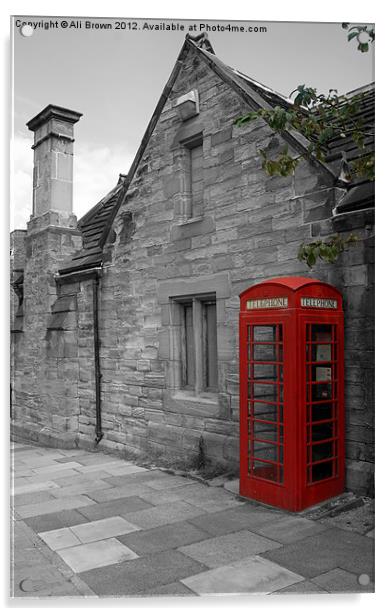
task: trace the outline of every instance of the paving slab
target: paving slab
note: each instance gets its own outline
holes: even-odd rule
[[[72,461],[68,461],[62,464],[58,463],[44,466],[40,466],[39,468],[34,468],[34,473],[38,475],[45,474],[55,474],[60,471],[62,472],[65,470],[74,469],[78,469],[83,468],[79,463]]]
[[[125,514],[123,516],[132,523],[138,525],[141,529],[145,530],[185,520],[188,520],[201,514],[203,510],[182,501],[178,501],[173,503],[168,503],[151,507],[142,511]]]
[[[219,567],[230,562],[243,559],[248,556],[262,553],[275,548],[281,547],[281,544],[261,537],[247,530],[240,531],[208,539],[186,546],[177,548],[179,551],[211,568]]]
[[[60,465],[57,466],[59,467],[49,472],[43,472],[39,474],[35,474],[35,479],[38,481],[48,481],[50,480],[57,481],[58,478],[74,478],[79,476],[78,470],[74,468],[64,468]]]
[[[148,487],[149,492],[144,492],[143,496],[144,499],[154,505],[159,505],[181,501],[185,501],[184,500],[181,495],[176,492],[176,490],[170,489],[158,490]]]
[[[239,479],[231,479],[233,480],[229,480],[224,483],[224,489],[236,495],[239,495]]]
[[[294,584],[280,590],[274,592],[273,594],[289,594],[287,593],[294,594],[328,594],[328,591],[321,588],[314,583],[306,579],[305,581]]]
[[[41,538],[52,550],[56,551],[63,548],[70,547],[76,545],[81,544],[80,540],[72,531],[69,527],[64,527],[66,528],[62,528],[50,531],[46,531],[38,534]]]
[[[115,474],[115,470],[118,468],[123,468],[124,464],[122,460],[118,460],[108,459],[105,463],[101,463],[92,465],[84,466],[80,465],[80,468],[78,468],[79,473],[83,475],[88,473],[105,471],[109,474]]]
[[[192,576],[182,579],[181,582],[199,595],[242,594],[267,594],[303,580],[301,576],[287,569],[258,556],[252,556],[245,559]]]
[[[177,487],[161,489],[150,489],[150,492],[145,492],[143,498],[152,504],[157,505],[173,502],[182,501],[192,504],[202,509],[207,512],[213,512],[236,506],[243,504],[242,502],[227,494],[222,490],[218,490],[198,484],[192,485],[186,485]]]
[[[49,500],[45,502],[25,505],[22,505],[16,508],[17,512],[21,517],[22,519],[55,512],[63,511],[66,509],[74,509],[88,506],[89,505],[94,505],[94,501],[85,496],[74,496],[69,498]]]
[[[169,524],[119,537],[119,540],[140,555],[144,555],[161,551],[165,551],[189,544],[199,542],[209,537],[206,533],[198,529],[186,521],[182,521],[173,524]]]
[[[171,488],[188,485],[194,487],[194,481],[186,477],[171,475],[166,475],[165,477],[161,477],[157,479],[151,480],[147,479],[146,484],[150,487],[157,490],[162,490],[167,488]]]
[[[84,506],[79,509],[80,513],[86,517],[90,521],[98,520],[116,515],[122,515],[129,514],[132,512],[140,512],[154,507],[137,496],[131,496],[129,497],[115,499],[108,502],[101,503]],[[88,499],[90,503],[94,502],[90,499]],[[137,521],[133,523],[137,525]]]
[[[34,476],[32,471],[27,470],[29,469],[24,470],[22,469],[18,471],[14,471],[16,472],[11,474],[11,480],[13,476],[15,479],[19,479],[24,477],[26,480],[28,477],[32,477]]]
[[[108,476],[105,480],[113,486],[117,486],[130,485],[136,482],[142,482],[144,483],[149,480],[158,479],[167,477],[167,473],[157,469],[153,470],[147,470],[147,471],[141,475],[139,474],[115,476],[113,475]]]
[[[223,535],[239,530],[245,529],[256,528],[260,527],[264,522],[277,520],[285,515],[280,512],[261,507],[255,506],[249,504],[245,504],[240,507],[233,507],[220,512],[207,514],[197,517],[192,520],[192,524],[214,536]]]
[[[144,500],[152,505],[151,499],[146,497],[152,494],[156,495],[157,491],[145,485],[141,482],[131,483],[129,485],[125,484],[121,486],[114,487],[106,484],[105,489],[93,490],[93,484],[91,487],[92,489],[85,494],[98,503],[102,503],[109,502],[113,500],[130,496],[140,496]]]
[[[81,592],[68,580],[47,563],[46,566],[22,569],[18,569],[16,577],[11,586],[11,596],[27,598],[31,597],[70,596],[80,596]]]
[[[96,455],[102,456],[106,455],[102,452],[98,452],[95,454],[91,452],[76,448],[74,449],[65,449],[57,448],[59,449],[55,449],[56,454],[60,456],[73,458],[83,456],[81,457],[87,456],[91,456]]]
[[[210,513],[221,512],[225,510],[230,509],[244,505],[245,503],[227,497],[208,501],[206,500],[202,500],[198,503],[198,507],[206,512]]]
[[[22,464],[28,467],[34,469],[32,468],[53,464],[53,456],[43,454],[35,453],[35,452],[28,455],[24,453],[22,458],[22,454],[14,453],[12,463],[16,466]]]
[[[118,466],[109,469],[109,473],[114,476],[134,475],[134,474],[147,472],[147,469],[139,466],[133,465],[128,463]]]
[[[81,474],[82,473],[73,474],[72,476],[58,477],[57,475],[55,481],[58,487],[63,487],[71,485],[76,485],[78,481],[82,484],[87,481],[102,480],[106,481],[111,476],[107,472],[103,470],[94,470],[90,472]]]
[[[351,573],[340,568],[337,568],[312,578],[312,582],[322,589],[330,593],[359,593],[374,592],[374,585],[369,576],[365,575],[359,576]]]
[[[224,491],[220,489],[218,489],[192,481],[191,485],[187,483],[172,487],[168,487],[164,489],[159,489],[159,493],[160,492],[170,493],[179,496],[181,500],[188,500],[200,499],[209,500],[214,497],[225,496]]]
[[[42,482],[44,481],[39,481],[35,483],[30,481],[25,483],[24,485],[18,486],[11,486],[10,491],[11,495],[15,495],[25,494],[33,492],[42,491],[49,489],[58,487],[58,483],[53,481],[49,481]]]
[[[102,519],[91,522],[73,526],[70,529],[75,536],[79,539],[81,543],[87,543],[117,536],[124,535],[140,530],[137,526],[133,525],[123,518],[118,516]]]
[[[74,571],[78,573],[120,562],[136,559],[139,556],[133,552],[123,544],[114,538],[111,538],[58,550],[58,554],[67,564]]]
[[[164,585],[153,588],[148,589],[147,593],[140,593],[140,595],[145,596],[195,596],[194,592],[180,582],[175,582],[173,583]]]
[[[47,562],[47,558],[41,551],[37,545],[33,545],[29,545],[24,547],[23,551],[19,551],[15,552],[13,559],[14,566],[20,568],[28,568],[32,570],[38,567],[46,566]]]
[[[111,457],[106,455],[102,453],[94,453],[84,452],[84,453],[79,450],[64,456],[57,461],[62,462],[66,462],[70,460],[77,462],[82,465],[86,466],[106,464],[113,461]]]
[[[76,510],[65,510],[63,511],[59,511],[55,513],[32,517],[25,519],[26,524],[34,531],[37,533],[48,531],[75,525],[80,523],[84,523],[88,521],[88,519]]]
[[[11,476],[11,485],[15,488],[27,485],[30,483],[31,483],[31,479],[26,477],[17,477]]]
[[[74,572],[51,550],[45,544],[24,522],[20,521],[13,524],[14,548],[11,552],[11,596],[27,598],[33,597],[70,596],[86,596],[94,594],[84,582],[75,576]],[[16,548],[19,543],[24,544],[22,549]],[[33,551],[36,555],[34,558]]]
[[[268,552],[268,558],[279,564],[288,568],[292,568],[300,574],[307,578],[311,578],[336,568],[340,568],[358,575],[365,574],[372,578],[374,559],[374,543],[372,539],[349,531],[333,528],[275,550]]]
[[[287,544],[295,542],[312,535],[323,532],[328,529],[326,526],[304,518],[291,516],[292,517],[283,517],[280,519],[273,521],[267,521],[258,528],[253,528],[253,532],[277,541],[283,544]]]
[[[166,490],[162,493],[170,498],[170,492],[175,497],[180,496],[184,501],[197,506],[207,512],[213,513],[244,504],[243,501],[240,501],[234,496],[225,492],[224,490],[218,489],[212,487],[196,484],[194,485],[176,488],[170,490]],[[158,493],[163,492],[159,490]]]
[[[88,496],[91,500],[95,501],[97,500],[88,494],[94,490],[107,490],[111,487],[103,480],[97,480],[93,481],[79,481],[74,485],[70,485],[50,490],[51,495],[56,498],[63,498],[68,496],[77,495],[83,495]]]
[[[55,497],[52,491],[45,490],[43,491],[38,491],[32,492],[16,495],[11,497],[11,501],[15,507],[28,504],[34,504],[47,501],[48,500],[53,500]]]
[[[188,577],[206,569],[203,565],[174,550],[170,550],[148,555],[129,562],[125,562],[110,566],[102,567],[81,573],[80,577],[91,588],[101,596],[133,596],[142,593],[148,594],[149,589],[179,581],[181,577]]]
[[[28,468],[37,472],[41,469],[50,469],[51,466],[53,466],[53,458],[44,456],[35,456],[28,459],[24,459],[24,463]],[[61,465],[56,463],[54,467],[61,467]],[[66,462],[70,462],[67,459]]]

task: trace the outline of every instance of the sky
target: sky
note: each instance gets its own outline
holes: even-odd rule
[[[82,112],[83,116],[75,128],[74,185],[74,212],[79,218],[107,193],[117,182],[118,174],[128,172],[150,118],[173,67],[190,26],[194,26],[193,34],[199,34],[201,22],[206,30],[217,55],[226,63],[285,95],[289,95],[299,84],[310,85],[325,93],[332,87],[343,93],[374,80],[374,58],[373,49],[363,55],[353,42],[349,43],[340,23],[268,22],[249,22],[205,20],[156,19],[72,18],[82,23],[80,28],[70,28],[71,18],[15,17],[11,26],[13,37],[13,137],[12,150],[13,178],[11,228],[25,228],[32,209],[32,135],[25,124],[50,103]],[[21,35],[17,20],[29,22],[56,21],[60,27],[47,29],[37,26],[31,36]],[[244,33],[216,30],[229,24],[246,28]],[[88,21],[98,24],[112,24],[112,29],[85,28]],[[249,26],[266,28],[268,32],[248,32]],[[161,29],[173,24],[184,27],[173,30]],[[115,29],[116,21],[123,21],[125,29]],[[65,18],[69,27],[63,28],[60,24]],[[151,25],[160,28],[150,31]]]

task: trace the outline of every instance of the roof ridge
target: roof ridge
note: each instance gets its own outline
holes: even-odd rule
[[[375,90],[375,81],[373,81],[369,83],[358,87],[345,93],[345,96],[353,96],[357,94],[362,92],[366,92],[371,90]]]

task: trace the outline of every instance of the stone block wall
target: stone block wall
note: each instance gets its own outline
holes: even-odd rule
[[[36,440],[40,431],[43,437],[52,435],[59,439],[72,440],[79,423],[74,418],[78,403],[75,362],[77,307],[75,302],[68,304],[69,311],[59,305],[58,309],[54,306],[58,298],[58,292],[54,275],[58,270],[59,265],[79,248],[81,241],[80,232],[74,228],[46,225],[54,215],[49,213],[29,226],[25,240],[26,258],[24,272],[23,332],[12,334],[14,350],[12,372],[12,409],[15,431],[22,431],[24,436],[29,436]]]

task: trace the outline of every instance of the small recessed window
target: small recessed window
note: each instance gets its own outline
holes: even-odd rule
[[[187,188],[188,197],[187,218],[197,218],[203,216],[203,202],[204,178],[203,165],[204,161],[203,154],[203,146],[202,135],[184,143],[187,153],[186,176],[185,184]]]
[[[203,205],[203,148],[202,143],[190,149],[190,156],[191,160],[190,165],[191,198],[191,217],[198,217],[202,215]]]
[[[182,313],[182,341],[181,348],[182,382],[183,388],[195,391],[197,393],[204,391],[217,392],[218,381],[217,362],[217,338],[216,305],[215,299],[198,297],[194,297],[180,301]]]

